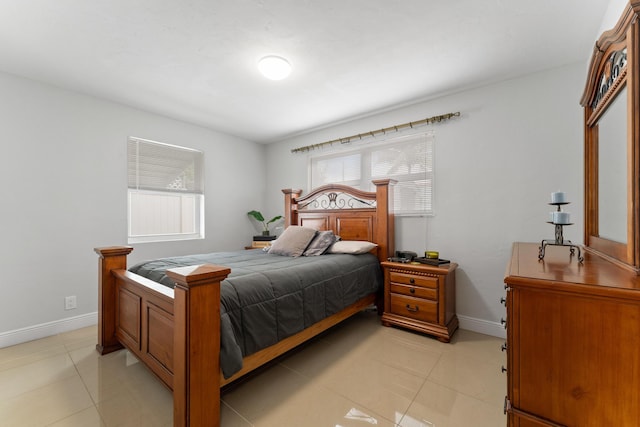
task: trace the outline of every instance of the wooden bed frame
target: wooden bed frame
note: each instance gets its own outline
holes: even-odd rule
[[[174,290],[127,271],[127,255],[134,249],[126,246],[96,248],[99,257],[99,306],[97,350],[103,355],[124,348],[130,349],[174,394],[174,426],[220,426],[220,388],[288,351],[376,302],[376,295],[370,295],[343,310],[276,344],[244,358],[242,370],[227,380],[221,374],[219,360],[220,342],[220,283],[230,272],[229,268],[207,264],[171,269],[166,272],[176,283]],[[366,192],[342,185],[329,185],[321,187],[300,198],[301,190],[283,190],[285,202],[285,225],[304,225],[320,230],[332,230],[344,240],[366,240],[378,243],[377,256],[383,262],[394,253],[393,180],[375,180],[376,192]]]

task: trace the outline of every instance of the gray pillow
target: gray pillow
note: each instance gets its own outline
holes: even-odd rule
[[[303,253],[304,256],[318,256],[324,254],[331,245],[336,242],[337,236],[331,231],[319,231]]]
[[[316,230],[307,227],[299,226],[288,226],[285,230],[272,244],[269,253],[273,254],[296,257],[302,255],[304,251],[313,239],[316,233]]]

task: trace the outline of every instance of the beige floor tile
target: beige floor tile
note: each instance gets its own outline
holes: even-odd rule
[[[161,390],[165,389],[153,374],[130,353],[126,350],[121,350],[102,356],[94,349],[90,347],[86,347],[69,353],[76,365],[77,370],[93,400],[96,403],[111,399],[123,392],[132,392],[142,387],[146,384]]]
[[[370,340],[369,347],[367,353],[368,357],[397,369],[403,370],[410,374],[426,379],[440,358],[442,354],[438,347],[431,345],[431,338],[422,336],[416,337],[413,333],[405,331],[400,331],[404,333],[381,333],[377,334],[374,340]]]
[[[429,381],[427,381],[404,416],[399,422],[400,427],[496,427],[506,426],[506,417],[499,405],[490,404]]]
[[[220,419],[221,423],[221,426],[228,427],[252,427],[253,425],[245,418],[233,409],[227,404],[225,402],[221,402],[221,415]]]
[[[411,330],[395,326],[381,328],[381,331],[384,333],[394,337],[398,337],[404,340],[418,343],[423,346],[427,347],[434,351],[441,352],[451,351],[451,343],[445,343],[441,342],[434,336]],[[457,330],[454,335],[454,338],[457,334]]]
[[[51,357],[56,355],[65,354],[67,350],[64,345],[59,336],[53,336],[16,345],[0,349],[0,371],[14,368],[19,366],[33,363],[37,361]]]
[[[102,420],[97,410],[93,405],[91,407],[70,416],[52,424],[47,427],[106,427]]]
[[[4,358],[0,355],[0,372],[11,369],[30,364],[59,355],[63,355],[67,353],[67,350],[64,345],[58,345],[56,346],[50,347],[31,353],[26,353],[19,357]]]
[[[235,411],[241,414],[253,425],[257,427],[306,426],[304,427],[337,426],[347,427],[356,426],[364,426],[368,424],[386,427],[395,425],[380,415],[307,379],[281,366],[275,366],[223,395],[224,402]]]
[[[464,353],[449,352],[441,357],[428,378],[431,381],[467,395],[499,406],[503,403],[506,392],[506,375],[501,372],[496,362],[477,357]]]
[[[111,369],[102,369],[98,367],[91,369],[85,368],[82,370],[78,370],[80,376],[85,384],[86,388],[92,399],[96,404],[114,397],[127,389],[127,382],[126,375],[122,374],[127,371],[119,366],[115,366]]]
[[[233,386],[222,394],[222,400],[231,408],[240,414],[252,423],[277,406],[287,406],[295,394],[311,381],[307,378],[280,365],[276,365],[235,386]]]
[[[0,348],[0,359],[7,360],[17,357],[21,357],[27,354],[30,354],[49,349],[53,347],[64,345],[59,335],[55,335],[43,338],[7,347]]]
[[[61,335],[60,337],[67,351],[71,351],[80,348],[90,346],[95,349],[97,338],[97,326],[92,326],[90,327],[84,328]]]
[[[339,395],[344,397],[366,408],[376,411],[387,419],[394,419],[396,412],[404,413],[421,387],[425,379],[371,358],[363,358],[317,379],[318,383]]]
[[[309,378],[315,378],[328,375],[332,372],[340,370],[343,366],[351,364],[355,360],[360,360],[369,347],[361,341],[353,341],[345,337],[344,339],[338,340],[328,340],[324,339],[316,340],[312,343],[294,351],[284,357],[280,363],[285,366]]]
[[[73,376],[77,376],[77,372],[73,363],[68,354],[65,353],[42,359],[32,363],[5,370],[0,372],[0,401],[14,397]]]
[[[56,355],[65,353],[77,347],[91,345],[95,347],[97,334],[97,326],[92,326],[84,328],[12,346],[0,349],[0,371],[27,364]]]
[[[21,394],[12,398],[0,400],[0,417],[3,427],[16,426],[14,427],[43,426],[62,420],[87,408],[91,408],[93,404],[80,378],[76,375]]]
[[[172,421],[173,417],[173,395],[171,391],[160,383],[149,371],[146,377],[139,381],[133,382],[129,387],[130,392],[133,397],[139,404],[140,410],[144,413],[152,414],[152,418],[162,422],[168,421]]]
[[[325,339],[332,341],[355,342],[359,342],[369,337],[380,329],[380,318],[375,310],[365,310],[351,317],[332,329],[322,337]]]
[[[70,344],[77,341],[82,341],[88,338],[93,339],[95,345],[98,330],[97,325],[90,326],[59,334],[59,337],[65,345]]]
[[[171,406],[163,410],[163,406],[157,406],[146,404],[134,393],[127,390],[122,390],[119,394],[108,399],[102,401],[97,404],[97,408],[104,422],[107,427],[126,426],[147,426],[152,427],[159,426],[172,425],[173,419],[173,415]]]
[[[501,347],[506,341],[501,338],[489,336],[466,330],[458,330],[452,339],[450,350],[462,354],[466,354],[477,358],[481,358],[487,361],[492,361],[499,365],[506,363],[506,351],[501,351]]]
[[[347,399],[314,384],[309,384],[294,395],[286,406],[279,405],[264,413],[252,423],[257,427],[271,427],[294,426],[317,427],[331,426],[352,427],[359,427],[367,425],[385,427],[394,427],[395,424],[370,410],[366,409]]]

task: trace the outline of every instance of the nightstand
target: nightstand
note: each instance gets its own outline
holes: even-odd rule
[[[435,266],[421,264],[417,265],[408,263],[382,262],[384,277],[384,312],[382,316],[382,324],[386,326],[398,326],[414,330],[435,336],[442,342],[449,342],[452,335],[458,327],[458,321],[455,311],[455,270],[458,264],[452,263]]]

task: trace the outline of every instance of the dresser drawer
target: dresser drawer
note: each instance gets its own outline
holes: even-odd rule
[[[414,275],[407,273],[394,272],[390,272],[389,275],[390,282],[392,282],[417,286],[436,289],[438,288],[438,279],[435,277],[430,277]]]
[[[437,322],[437,311],[438,303],[434,301],[391,293],[390,298],[391,312],[398,315],[426,322]]]
[[[429,299],[437,301],[437,289],[428,288],[411,285],[406,285],[395,283],[390,283],[390,292],[392,293],[399,294],[421,298]]]

